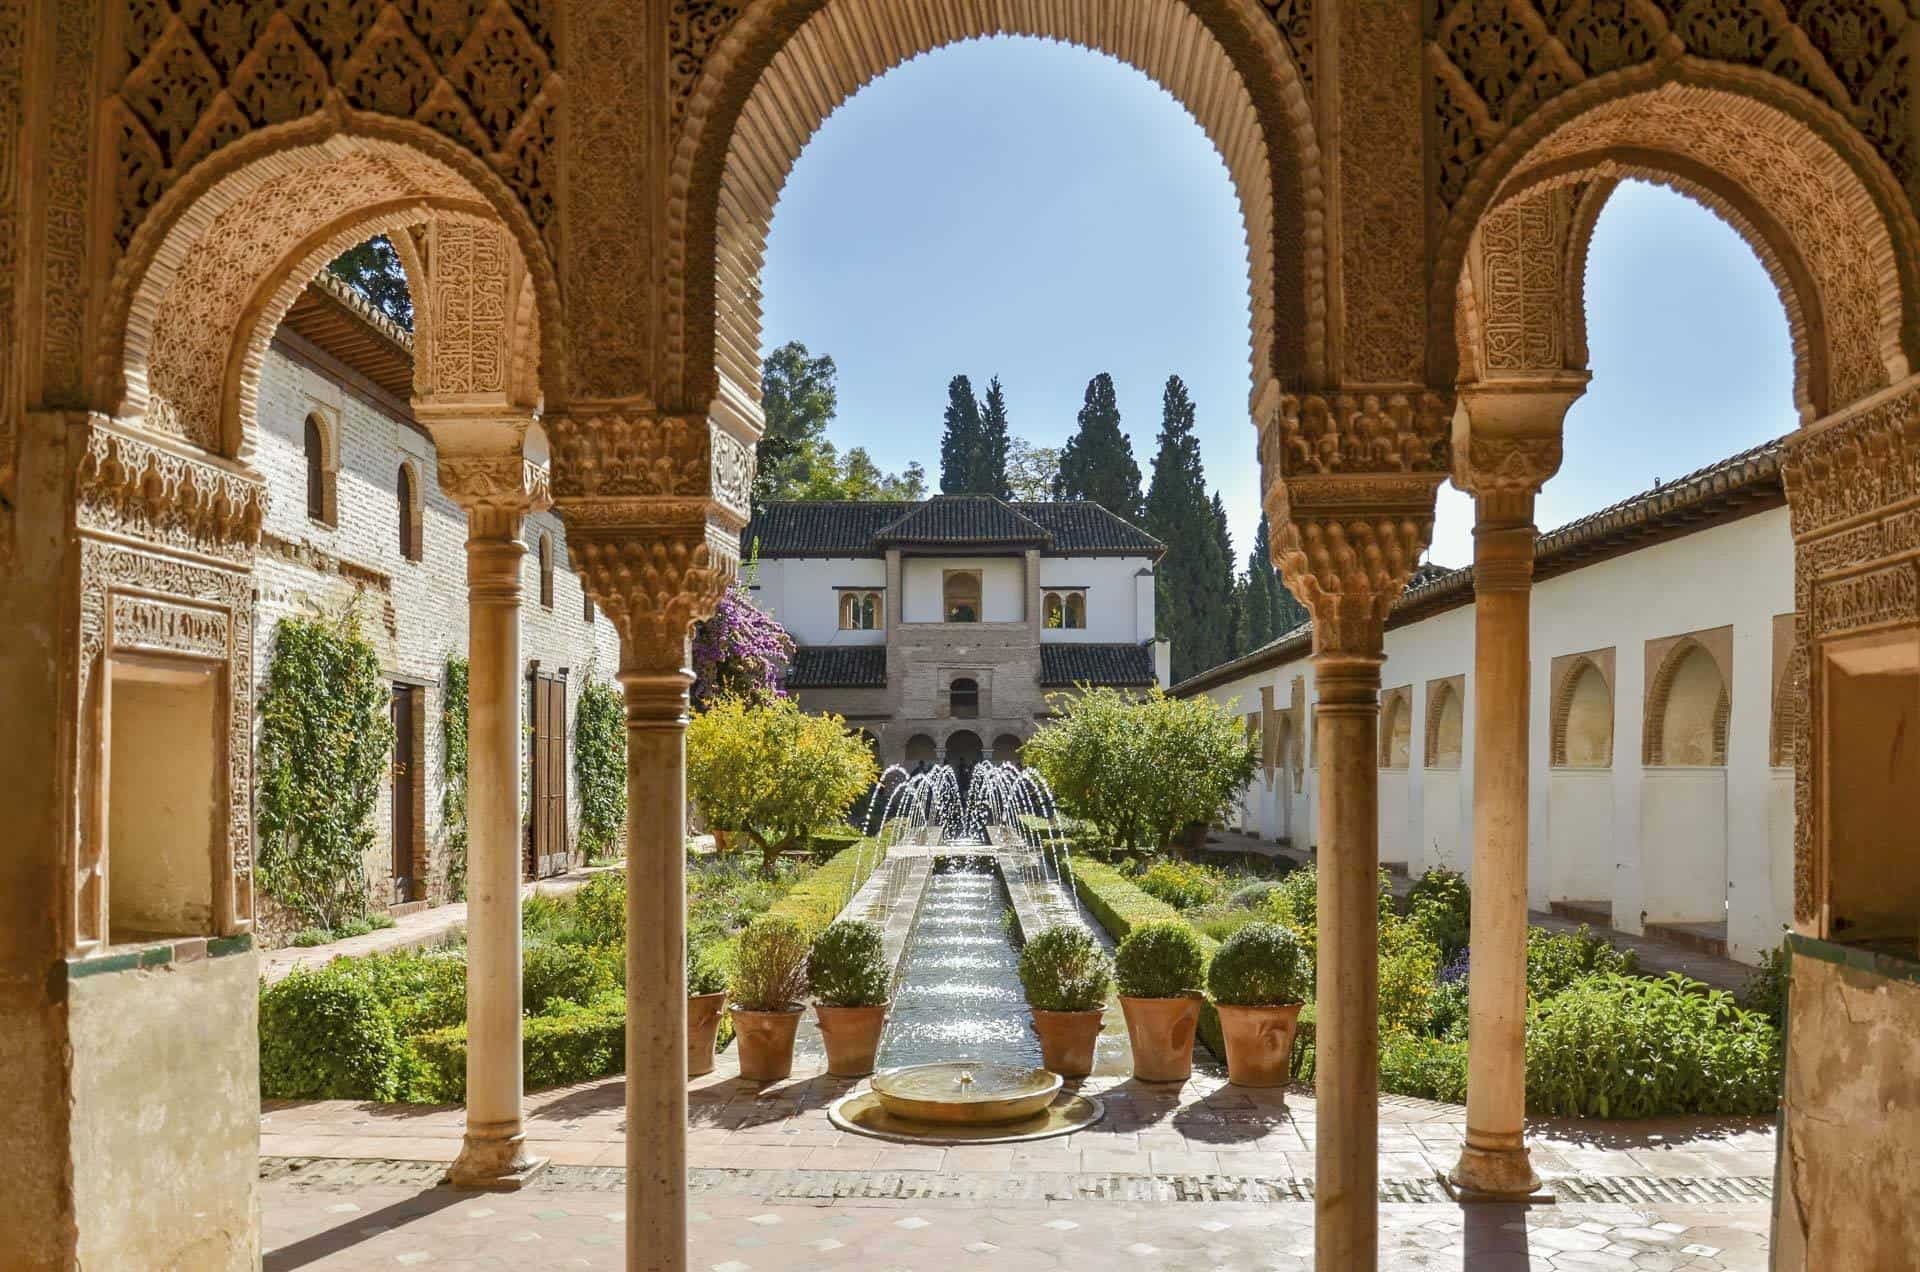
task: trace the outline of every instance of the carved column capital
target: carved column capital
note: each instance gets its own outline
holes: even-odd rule
[[[527,452],[527,433],[533,422],[533,413],[502,408],[486,409],[415,402],[415,415],[433,436],[437,451],[437,479],[441,490],[469,513],[469,540],[516,538],[525,515],[546,509],[551,502],[548,468]]]
[[[1377,657],[1381,650],[1386,616],[1412,573],[1431,536],[1435,491],[1448,472],[1450,402],[1439,394],[1417,388],[1399,391],[1280,394],[1261,418],[1265,505],[1274,533],[1274,561],[1288,587],[1313,615],[1316,653]]]
[[[707,525],[597,526],[574,519],[578,513],[592,509],[570,504],[563,512],[570,524],[569,553],[585,588],[619,631],[622,644],[621,673],[658,674],[681,672],[688,665],[688,642],[693,624],[710,616],[738,571],[738,540],[726,531]]]
[[[1584,392],[1590,376],[1572,371],[1536,379],[1488,381],[1465,386],[1460,391],[1460,407],[1453,420],[1453,480],[1457,486],[1475,495],[1481,525],[1531,525],[1534,497],[1563,462],[1562,432],[1566,411]]]

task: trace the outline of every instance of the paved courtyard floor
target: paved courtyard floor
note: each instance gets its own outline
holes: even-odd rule
[[[719,1272],[801,1269],[1094,1268],[1286,1269],[1311,1267],[1314,1101],[1309,1093],[1240,1091],[1209,1065],[1181,1088],[1096,1077],[1082,1087],[1107,1102],[1104,1121],[1068,1137],[1016,1146],[944,1148],[889,1144],[837,1131],[825,1107],[856,1084],[823,1076],[815,1064],[766,1089],[737,1079],[725,1054],[716,1073],[691,1084],[692,1267]],[[616,1078],[529,1096],[529,1144],[553,1164],[526,1192],[504,1195],[462,1194],[436,1186],[461,1137],[461,1110],[344,1102],[268,1103],[261,1130],[267,1268],[621,1268],[623,1157],[622,1081]],[[1770,1123],[1753,1119],[1671,1119],[1626,1123],[1538,1122],[1529,1129],[1536,1164],[1558,1199],[1550,1206],[1461,1208],[1447,1199],[1434,1174],[1453,1165],[1465,1126],[1461,1107],[1383,1096],[1380,1112],[1382,1268],[1487,1269],[1764,1269],[1775,1138]]]

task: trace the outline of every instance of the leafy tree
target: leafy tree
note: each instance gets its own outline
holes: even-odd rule
[[[1169,639],[1173,680],[1180,681],[1227,658],[1233,642],[1231,557],[1223,556],[1220,538],[1224,525],[1224,510],[1208,499],[1198,437],[1194,431],[1195,409],[1183,381],[1170,375],[1163,390],[1163,420],[1144,510],[1145,528],[1169,547],[1156,573],[1156,610],[1161,631]]]
[[[1128,438],[1122,429],[1111,375],[1102,372],[1089,382],[1077,420],[1077,430],[1062,449],[1055,498],[1093,501],[1125,519],[1137,519],[1141,513],[1140,473]]]
[[[409,286],[401,261],[391,242],[383,234],[367,240],[336,257],[328,266],[328,271],[344,281],[379,312],[402,327],[411,330],[413,323],[413,311]]]
[[[781,853],[804,842],[815,827],[838,821],[877,778],[878,768],[865,742],[847,729],[842,716],[805,714],[791,698],[776,698],[758,705],[732,696],[718,700],[691,720],[686,741],[688,790],[707,824],[746,834],[761,851],[764,870],[771,876]]]
[[[913,463],[900,475],[883,472],[873,461],[864,447],[853,447],[842,459],[832,442],[811,443],[812,456],[807,465],[805,484],[793,493],[794,498],[817,501],[893,500],[918,501],[925,497],[925,471],[919,463]]]
[[[807,481],[827,428],[837,413],[837,369],[830,355],[811,356],[803,342],[791,341],[770,353],[762,368],[762,405],[766,428],[757,448],[757,466],[753,498],[756,506],[771,500],[797,498]]]
[[[973,461],[970,487],[971,493],[988,494],[1007,500],[1013,497],[1009,483],[1008,466],[1010,455],[1010,439],[1005,395],[997,376],[991,380],[984,402],[981,418],[981,430]]]
[[[340,621],[285,619],[276,626],[267,686],[260,702],[258,813],[260,837],[258,868],[263,888],[304,921],[330,930],[368,913],[370,896],[364,861],[374,845],[374,815],[394,736],[389,714],[391,689],[381,673],[379,657],[351,613]]]
[[[692,657],[695,681],[690,695],[696,712],[725,697],[757,703],[784,697],[784,681],[796,647],[792,639],[779,622],[753,604],[747,582],[736,582],[722,597],[712,617],[694,626]]]
[[[1054,695],[1051,701],[1059,715],[1028,740],[1022,757],[1046,777],[1065,811],[1096,826],[1109,845],[1132,852],[1163,850],[1190,824],[1211,822],[1229,809],[1257,768],[1257,757],[1232,701],[1222,705],[1204,696],[1175,700],[1156,688],[1138,699],[1114,689],[1082,687],[1073,695]]]
[[[626,716],[623,693],[611,683],[590,677],[583,686],[575,727],[575,768],[580,801],[581,841],[588,858],[620,855],[621,835],[626,819]]]
[[[979,405],[967,375],[956,375],[950,380],[941,446],[941,471],[940,488],[943,495],[972,493],[983,440],[983,425]]]
[[[1055,498],[1055,489],[1058,481],[1061,453],[1058,448],[1038,446],[1021,437],[1011,437],[1009,441],[1007,469],[1008,486],[1014,499],[1022,501],[1046,501]]]

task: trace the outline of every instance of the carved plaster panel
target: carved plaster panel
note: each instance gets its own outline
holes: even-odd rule
[[[110,607],[109,640],[113,648],[141,652],[182,655],[224,661],[230,657],[230,620],[225,611],[140,598],[115,598]]]
[[[622,637],[622,670],[663,672],[685,667],[692,625],[710,616],[738,571],[737,534],[714,526],[656,527],[598,526],[577,521],[567,507],[569,556],[585,588]]]
[[[259,539],[269,497],[261,480],[128,436],[95,422],[87,428],[75,475],[75,519],[80,528],[235,562],[248,562]]]

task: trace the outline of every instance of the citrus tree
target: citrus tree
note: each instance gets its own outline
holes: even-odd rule
[[[757,703],[737,698],[721,698],[693,717],[687,733],[687,777],[689,793],[707,824],[746,835],[761,851],[765,870],[771,875],[780,854],[805,840],[815,827],[843,818],[854,801],[874,784],[878,768],[866,744],[847,729],[842,716],[806,714],[793,699],[779,698]]]
[[[1218,704],[1205,697],[1173,699],[1156,688],[1140,699],[1114,689],[1080,687],[1075,693],[1052,696],[1057,718],[1040,729],[1022,749],[1025,761],[1044,775],[1064,810],[1095,825],[1109,845],[1132,852],[1164,851],[1185,826],[1212,821],[1227,811],[1256,770],[1257,758],[1242,721],[1233,714],[1234,703]]]

